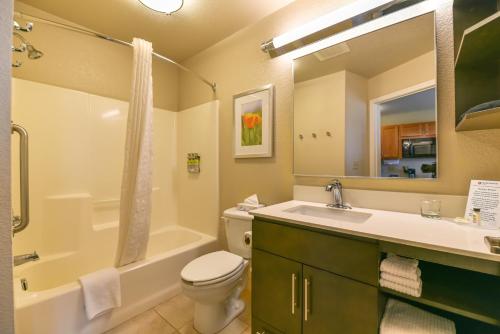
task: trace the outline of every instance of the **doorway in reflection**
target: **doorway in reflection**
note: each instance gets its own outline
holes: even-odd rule
[[[378,104],[375,108],[379,114],[380,124],[379,140],[380,148],[378,176],[385,177],[430,178],[435,178],[437,174],[436,147],[436,124],[435,87],[404,95]]]

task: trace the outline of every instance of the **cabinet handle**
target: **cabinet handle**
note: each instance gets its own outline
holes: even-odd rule
[[[309,291],[310,285],[310,281],[308,278],[304,278],[304,320],[307,321],[308,321],[309,313],[310,313],[309,304],[309,298],[310,293]]]
[[[295,309],[297,305],[296,298],[296,283],[297,277],[295,273],[292,273],[291,280],[291,294],[292,298],[291,313],[293,316],[295,313]]]
[[[256,334],[266,334],[266,332],[264,331],[261,332],[257,331],[256,330]]]

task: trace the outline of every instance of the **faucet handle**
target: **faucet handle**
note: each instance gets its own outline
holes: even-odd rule
[[[333,189],[337,188],[341,188],[342,186],[339,180],[340,179],[333,179],[330,183],[325,186],[325,191],[331,192]]]

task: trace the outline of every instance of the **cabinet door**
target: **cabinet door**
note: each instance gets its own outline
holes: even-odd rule
[[[415,123],[411,124],[404,124],[400,125],[400,136],[405,138],[414,137],[421,137],[424,133],[424,124],[422,123]]]
[[[434,122],[427,122],[429,123],[424,123],[424,135],[430,137],[435,137],[436,135],[436,123]]]
[[[301,333],[302,314],[301,309],[301,291],[302,264],[265,252],[253,248],[252,255],[252,316],[270,325],[279,331],[288,334]]]
[[[303,310],[303,334],[330,334],[334,333],[345,334],[363,334],[378,333],[378,292],[377,288],[341,276],[303,265],[303,297],[304,301]]]
[[[399,130],[399,126],[395,125],[386,126],[382,127],[381,140],[381,154],[383,159],[392,159],[390,158],[396,159],[400,157],[400,149]]]

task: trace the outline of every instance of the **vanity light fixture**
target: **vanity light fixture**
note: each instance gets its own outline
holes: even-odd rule
[[[272,57],[276,57],[287,53],[293,59],[309,54],[362,35],[411,18],[416,17],[435,10],[439,0],[422,0],[414,5],[414,1],[398,0],[359,0],[321,17],[261,44],[261,49]],[[331,30],[331,36],[323,38]]]
[[[180,10],[183,5],[183,0],[139,0],[143,5],[155,11],[168,14],[171,14],[179,10]]]

